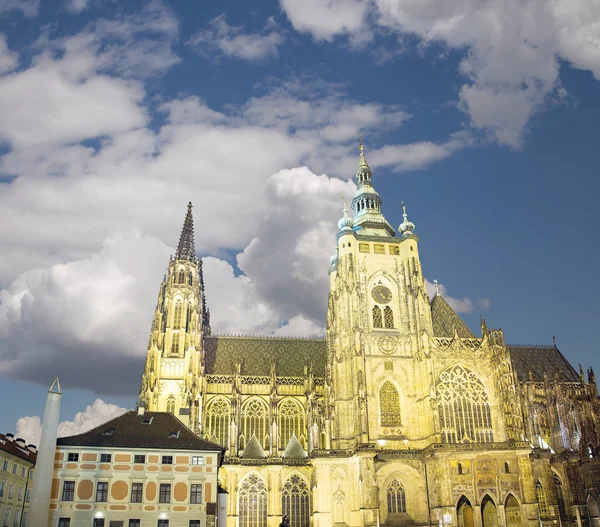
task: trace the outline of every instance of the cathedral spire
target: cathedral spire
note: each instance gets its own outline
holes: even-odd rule
[[[187,211],[178,246],[176,255],[176,259],[181,260],[195,260],[194,228],[193,226],[192,203],[188,202]]]
[[[372,185],[372,171],[365,158],[363,141],[361,135],[359,145],[359,151],[360,153],[359,164],[356,174],[357,184],[357,190],[352,201],[352,207],[354,214],[354,230],[359,234],[382,236],[395,237],[395,231],[381,213],[381,207],[382,201],[379,195]]]

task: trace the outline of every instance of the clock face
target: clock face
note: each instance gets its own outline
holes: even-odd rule
[[[381,304],[386,304],[390,302],[392,298],[392,294],[390,290],[385,286],[381,285],[376,285],[372,290],[371,294],[374,301]]]

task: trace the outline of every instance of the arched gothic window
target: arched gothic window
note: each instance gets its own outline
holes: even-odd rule
[[[185,273],[182,269],[181,271],[180,269],[178,279],[179,284],[185,284]]]
[[[394,318],[392,309],[388,306],[387,305],[384,309],[383,317],[384,319],[384,324],[385,328],[394,328]]]
[[[457,365],[441,373],[436,388],[443,443],[452,443],[468,441],[483,443],[488,442],[493,442],[493,432],[489,400],[482,383],[475,373],[459,365]]]
[[[549,511],[548,506],[547,497],[543,486],[538,479],[536,486],[536,495],[539,506],[540,514],[543,518],[544,517],[548,516]]]
[[[179,347],[180,341],[179,336],[179,332],[174,332],[172,336],[171,355],[175,355],[174,356],[179,354]]]
[[[463,473],[463,467],[461,463],[458,463],[457,471],[459,475],[462,475]]]
[[[193,273],[190,271],[188,275],[188,285],[190,285],[190,287],[193,283]]]
[[[267,491],[264,481],[257,475],[252,473],[244,479],[238,491],[239,501],[239,527],[266,527],[267,523]]]
[[[387,487],[387,509],[389,514],[406,513],[406,500],[404,488],[398,479],[394,478]]]
[[[208,403],[205,415],[205,427],[207,439],[216,441],[219,444],[227,448],[229,447],[229,434],[230,412],[230,404],[225,398],[215,398]]]
[[[305,436],[306,436],[305,413],[303,406],[293,399],[288,398],[283,400],[279,406],[279,421],[280,447],[284,450],[294,432],[296,436],[304,446]]]
[[[179,299],[175,304],[174,311],[173,328],[178,330],[181,326],[182,314],[182,303]]]
[[[283,487],[282,496],[282,515],[290,518],[290,527],[304,527],[309,525],[310,511],[310,496],[308,487],[304,480],[298,475],[295,474],[287,479]]]
[[[171,394],[168,398],[167,401],[167,412],[174,414],[175,412],[175,399],[174,395]]]
[[[382,426],[392,426],[401,424],[400,404],[400,400],[398,392],[395,387],[390,381],[386,381],[380,389],[380,420]]]
[[[373,317],[373,327],[376,328],[382,328],[383,326],[382,314],[381,310],[378,306],[374,306],[372,311]]]
[[[193,304],[190,302],[187,307],[186,316],[186,332],[189,332],[191,328],[190,326],[191,322],[191,319],[193,311]]]
[[[258,441],[262,444],[263,448],[268,448],[268,408],[266,403],[260,398],[254,397],[245,402],[241,410],[241,431],[247,443],[253,434],[257,436]]]

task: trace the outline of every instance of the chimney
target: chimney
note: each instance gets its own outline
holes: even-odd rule
[[[141,402],[138,404],[137,411],[137,415],[141,416],[145,414],[145,406],[143,402]]]
[[[7,440],[12,441],[10,442],[14,442],[14,434],[10,433],[7,433],[5,436]]]
[[[51,492],[59,417],[62,394],[58,378],[56,378],[49,390],[45,410],[39,451],[37,459],[35,474],[35,485],[33,485],[26,527],[36,527],[48,525],[50,500]]]
[[[28,449],[35,454],[37,454],[37,449],[36,445],[32,444],[28,444],[27,446],[27,450]]]
[[[15,443],[19,446],[23,448],[25,448],[26,444],[25,440],[22,438],[17,438],[15,441]]]

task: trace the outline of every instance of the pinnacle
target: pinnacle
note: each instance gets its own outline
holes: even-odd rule
[[[193,226],[192,203],[188,202],[187,211],[178,246],[176,256],[177,259],[184,260],[193,260],[195,257],[194,230]]]

